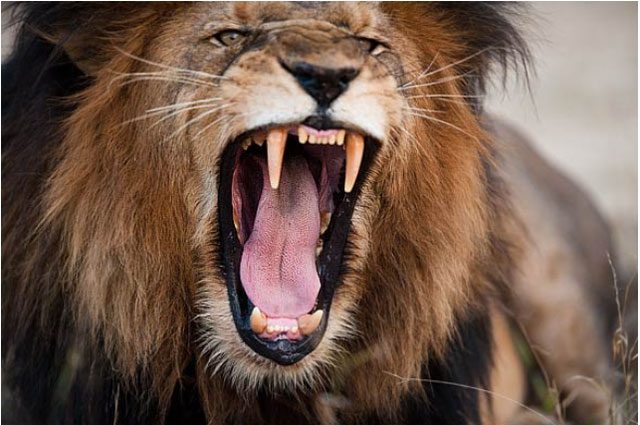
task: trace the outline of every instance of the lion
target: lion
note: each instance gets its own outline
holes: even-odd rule
[[[543,370],[548,372],[574,421],[607,421],[608,399],[585,380],[613,389],[612,368],[606,348],[611,282],[607,253],[612,252],[608,227],[585,194],[541,158],[518,133],[482,112],[482,98],[493,70],[512,68],[524,73],[529,60],[527,46],[517,27],[520,6],[477,3],[39,3],[14,6],[13,15],[21,24],[13,54],[3,68],[3,177],[2,352],[5,394],[4,414],[20,423],[346,423],[496,424],[550,422],[524,405],[531,400],[525,367],[514,342],[519,331],[527,338]]]

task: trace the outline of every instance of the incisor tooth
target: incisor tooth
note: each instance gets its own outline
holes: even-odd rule
[[[307,314],[303,315],[298,318],[298,327],[300,332],[304,335],[308,335],[315,331],[318,327],[322,319],[323,314],[323,310],[318,310],[311,315]]]
[[[301,126],[298,129],[298,135],[299,141],[301,144],[305,144],[307,141],[309,135],[308,134],[305,129]]]
[[[250,324],[251,328],[255,333],[259,334],[265,331],[267,327],[267,320],[266,316],[262,313],[258,307],[254,307],[251,314],[250,319]]]
[[[315,135],[311,134],[308,136],[308,140],[310,144],[316,144],[316,142],[317,140]]]
[[[333,135],[329,136],[328,142],[330,145],[334,145],[336,142],[336,136],[335,134],[331,134]]]
[[[257,144],[258,146],[262,146],[265,140],[266,136],[264,132],[260,131],[261,132],[257,132],[252,135],[253,142]]]
[[[348,194],[353,188],[357,178],[363,155],[364,147],[364,140],[363,136],[357,133],[349,132],[346,137],[346,154],[345,177],[345,184],[344,189]]]
[[[336,141],[337,145],[343,145],[346,134],[346,132],[343,128],[342,130],[339,130],[336,137]]]
[[[281,128],[270,130],[267,137],[267,159],[270,184],[273,189],[278,189],[286,143],[286,130]]]

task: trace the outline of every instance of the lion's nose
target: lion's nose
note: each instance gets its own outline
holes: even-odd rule
[[[289,66],[283,63],[283,67],[294,76],[302,88],[317,101],[318,105],[322,108],[326,108],[347,89],[349,84],[358,74],[359,70],[352,68],[327,68],[318,66],[305,62],[298,62]]]

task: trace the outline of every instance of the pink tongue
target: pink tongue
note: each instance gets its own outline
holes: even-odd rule
[[[315,249],[320,229],[320,220],[317,187],[304,157],[288,158],[283,164],[279,188],[275,190],[270,187],[267,165],[264,159],[259,160],[263,175],[263,189],[256,213],[254,225],[249,238],[245,244],[240,267],[240,275],[243,286],[250,300],[269,317],[296,318],[310,311],[314,305],[320,288],[320,284],[315,263]]]

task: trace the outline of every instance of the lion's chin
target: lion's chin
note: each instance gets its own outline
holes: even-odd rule
[[[284,124],[249,130],[230,142],[223,153],[220,168],[218,216],[222,249],[222,265],[225,271],[232,314],[238,331],[244,342],[257,353],[282,365],[288,365],[299,361],[314,350],[323,337],[329,317],[333,296],[341,275],[346,242],[351,228],[351,219],[361,185],[377,150],[377,141],[342,123],[334,123],[312,117],[302,123]]]

